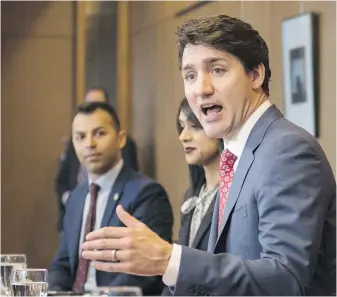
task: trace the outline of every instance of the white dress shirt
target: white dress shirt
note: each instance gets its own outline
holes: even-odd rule
[[[259,119],[263,114],[272,104],[268,99],[256,109],[247,120],[236,134],[229,140],[224,139],[224,148],[230,150],[237,158],[234,165],[234,174],[237,167],[243,151],[249,136],[252,130]],[[181,258],[182,249],[180,245],[176,244],[173,244],[173,248],[170,260],[164,275],[163,276],[163,282],[168,286],[175,286],[178,276]]]
[[[98,178],[94,183],[99,185],[100,189],[98,193],[96,204],[96,217],[95,224],[93,229],[96,230],[100,228],[110,193],[113,185],[122,168],[123,164],[123,160],[120,160],[114,167],[103,175]],[[81,257],[81,251],[82,253],[81,245],[84,239],[84,234],[86,219],[89,211],[90,203],[90,191],[87,194],[83,212],[81,233],[80,236],[79,253],[79,257]],[[91,261],[89,264],[87,278],[84,288],[85,291],[89,291],[97,287],[96,278],[96,272],[95,268],[91,265]],[[89,186],[92,182],[89,176],[88,180]]]

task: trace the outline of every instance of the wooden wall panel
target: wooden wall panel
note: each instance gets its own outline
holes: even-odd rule
[[[180,206],[183,194],[188,184],[188,177],[187,168],[185,160],[178,137],[176,126],[176,116],[178,106],[184,95],[181,77],[178,71],[178,59],[176,54],[175,35],[169,33],[175,30],[177,24],[173,19],[162,23],[157,26],[156,36],[157,52],[156,58],[157,72],[155,86],[156,84],[155,109],[155,135],[156,177],[163,185],[167,190],[175,215],[175,230],[177,233],[180,222],[179,219]]]
[[[132,38],[131,59],[131,80],[130,84],[131,88],[130,116],[131,128],[130,132],[137,145],[137,152],[139,160],[139,165],[142,172],[152,177],[155,177],[155,140],[154,136],[155,126],[155,115],[154,117],[155,107],[156,77],[155,58],[156,52],[155,29],[150,27],[148,31],[144,31]]]
[[[59,156],[64,148],[61,140],[63,135],[70,133],[73,89],[73,35],[72,18],[74,5],[70,2],[55,3],[51,2],[38,3],[28,2],[7,2],[2,4],[2,26],[8,29],[2,37],[2,66],[1,88],[2,106],[1,112],[2,132],[2,161],[1,174],[2,178],[1,213],[1,253],[27,253],[29,267],[49,267],[58,245],[59,235],[56,229],[58,210],[57,200],[54,189],[54,183]],[[23,35],[18,36],[16,28],[27,28]],[[14,21],[15,27],[11,26]]]
[[[177,12],[188,7],[197,1],[132,1],[131,4],[131,23],[132,21],[131,30],[132,34],[137,34],[138,32],[146,30],[147,27],[155,26],[160,23],[168,19],[172,19]]]
[[[64,37],[73,35],[73,21],[72,17],[73,11],[70,9],[65,9],[66,5],[68,7],[72,6],[71,2],[65,5],[63,2],[55,1],[24,1],[20,2],[16,1],[1,2],[3,10],[2,15],[2,34],[6,35],[15,36],[40,37],[53,36]]]

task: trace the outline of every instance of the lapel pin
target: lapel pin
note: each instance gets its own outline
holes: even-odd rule
[[[119,199],[119,193],[115,193],[113,197],[113,200],[116,201]]]

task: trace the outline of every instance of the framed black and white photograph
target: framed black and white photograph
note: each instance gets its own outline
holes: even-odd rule
[[[314,136],[318,138],[318,83],[319,79],[318,74],[318,15],[314,13],[306,13],[283,21],[282,26],[282,40],[283,62],[284,95],[285,105],[285,117],[289,120],[305,129]]]

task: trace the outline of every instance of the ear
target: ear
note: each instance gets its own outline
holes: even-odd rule
[[[121,130],[118,132],[118,136],[119,148],[122,149],[123,149],[124,145],[125,147],[127,137],[126,132],[127,131]]]
[[[252,71],[252,86],[253,90],[255,90],[259,89],[262,85],[264,81],[265,77],[265,68],[263,64],[261,63],[259,66]]]

